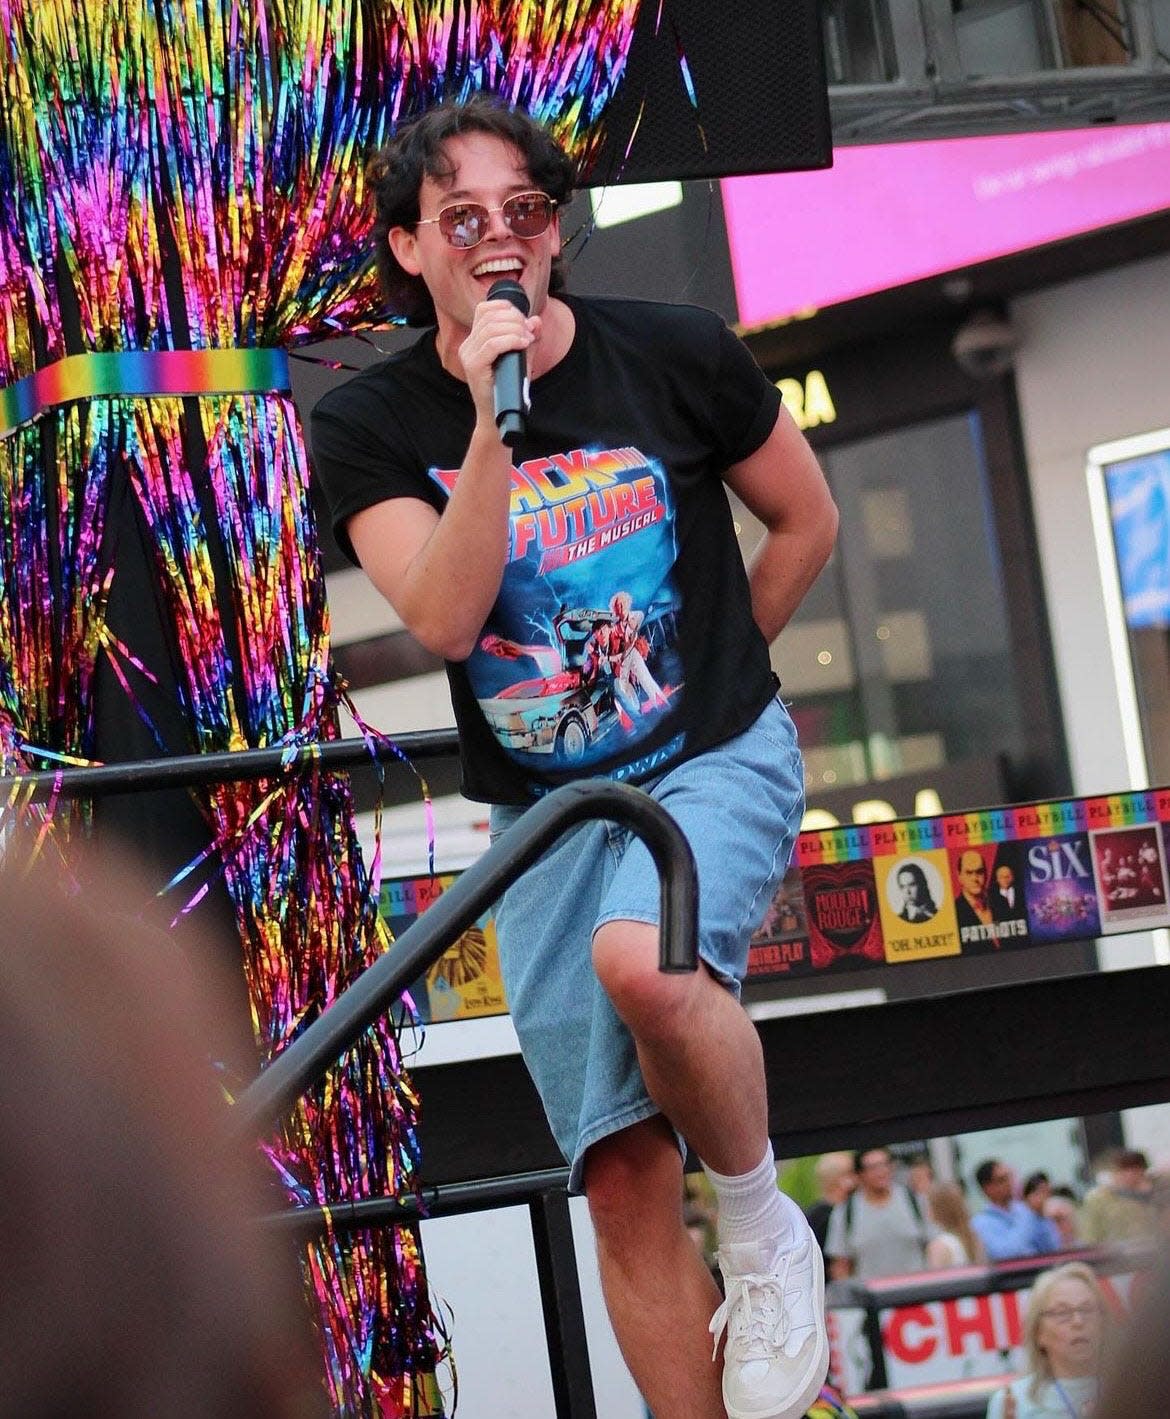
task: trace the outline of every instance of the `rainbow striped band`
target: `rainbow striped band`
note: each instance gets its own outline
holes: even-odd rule
[[[906,819],[805,830],[798,836],[796,859],[798,866],[832,865],[877,857],[943,848],[960,850],[966,847],[1036,839],[1070,833],[1170,822],[1170,787],[1132,791],[1097,797],[1047,801],[916,819]]]
[[[94,397],[145,397],[199,395],[218,393],[270,393],[290,391],[289,357],[283,348],[215,349],[192,351],[132,351],[71,355],[38,370],[13,385],[0,388],[0,438],[54,406]]]

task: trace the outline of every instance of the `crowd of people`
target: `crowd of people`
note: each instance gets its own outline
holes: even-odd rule
[[[1020,1176],[1001,1158],[987,1157],[974,1170],[969,1193],[960,1182],[937,1178],[927,1153],[898,1157],[891,1149],[881,1147],[819,1155],[810,1171],[818,1195],[805,1211],[832,1280],[862,1284],[874,1279],[1035,1257],[1041,1269],[1020,1301],[1022,1369],[1007,1381],[997,1380],[988,1397],[985,1419],[1112,1419],[1133,1412],[1133,1397],[1170,1392],[1170,1368],[1158,1328],[1170,1313],[1170,1275],[1133,1289],[1130,1301],[1149,1291],[1132,1324],[1117,1326],[1117,1297],[1110,1303],[1093,1264],[1095,1247],[1137,1248],[1134,1264],[1144,1267],[1170,1243],[1170,1180],[1139,1150],[1117,1148],[1094,1159],[1092,1183],[1079,1194],[1039,1169]],[[703,1220],[701,1200],[692,1196],[687,1209],[693,1220]]]
[[[832,1281],[858,1281],[1048,1255],[1117,1244],[1170,1242],[1170,1175],[1151,1168],[1147,1155],[1139,1150],[1117,1148],[1095,1159],[1092,1184],[1079,1195],[1069,1184],[1054,1184],[1046,1172],[1037,1169],[1021,1178],[1000,1158],[987,1158],[973,1172],[977,1201],[961,1182],[938,1179],[926,1152],[898,1158],[891,1149],[879,1147],[855,1152],[828,1152],[817,1157],[811,1169],[817,1196],[804,1210]],[[699,1190],[691,1189],[686,1206],[696,1244],[703,1250],[714,1233],[716,1217]]]
[[[1043,1169],[1020,1176],[1001,1159],[988,1157],[974,1169],[972,1189],[952,1180],[937,1179],[928,1155],[920,1151],[899,1159],[889,1148],[880,1147],[854,1152],[828,1152],[817,1157],[811,1169],[817,1196],[804,1210],[832,1280],[860,1280],[1052,1254],[1115,1244],[1170,1241],[1170,1172],[1152,1168],[1144,1151],[1116,1148],[1094,1159],[1092,1183],[1078,1192],[1068,1183],[1054,1183]],[[703,1219],[702,1200],[692,1196],[687,1203],[691,1217]]]
[[[1077,1248],[1170,1238],[1170,1176],[1151,1170],[1147,1156],[1139,1150],[1117,1149],[1097,1160],[1093,1184],[1079,1197],[1069,1184],[1054,1184],[1046,1172],[1037,1170],[1021,1178],[1000,1158],[984,1159],[972,1174],[978,1197],[970,1199],[959,1182],[936,1179],[928,1157],[920,1153],[898,1163],[889,1149],[879,1147],[855,1153],[827,1153],[818,1159],[814,1170],[819,1196],[806,1213],[826,1259],[827,1273],[835,1280],[868,1278],[1059,1253]]]

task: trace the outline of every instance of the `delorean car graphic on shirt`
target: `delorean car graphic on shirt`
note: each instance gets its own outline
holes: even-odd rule
[[[599,451],[584,450],[528,461],[512,469],[510,556],[499,598],[465,667],[474,693],[493,735],[514,760],[538,767],[581,766],[628,751],[647,737],[678,702],[683,687],[677,628],[680,603],[673,575],[676,552],[675,512],[663,469],[633,448]],[[434,470],[431,475],[449,492],[458,473]]]

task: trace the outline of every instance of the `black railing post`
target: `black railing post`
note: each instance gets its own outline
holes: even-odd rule
[[[556,1419],[596,1419],[595,1401],[568,1197],[564,1190],[547,1191],[530,1201],[529,1205],[555,1407]]]

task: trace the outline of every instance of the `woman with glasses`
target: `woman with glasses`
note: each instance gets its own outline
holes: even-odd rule
[[[733,1419],[797,1419],[817,1396],[828,1366],[821,1255],[801,1211],[777,1190],[760,1041],[738,998],[750,939],[783,877],[802,815],[803,777],[794,732],[767,651],[830,555],[837,514],[818,463],[771,383],[717,313],[682,304],[577,296],[564,289],[560,230],[574,175],[569,159],[530,115],[481,99],[437,107],[401,127],[370,168],[376,261],[394,310],[428,329],[418,342],[329,392],[313,411],[312,449],[341,547],[365,570],[417,640],[445,660],[459,732],[463,793],[490,805],[493,837],[507,830],[542,794],[583,775],[626,781],[650,791],[690,839],[699,876],[699,970],[668,975],[659,970],[658,877],[641,842],[594,821],[561,839],[505,893],[495,917],[507,998],[525,1058],[597,1235],[603,1285],[623,1353],[657,1419],[725,1412]],[[682,1225],[682,1136],[705,1163],[718,1199],[724,1302]],[[610,619],[610,659],[628,702],[593,692],[569,661],[566,627]],[[766,531],[745,571],[725,489],[732,489]],[[564,673],[538,676],[498,648],[509,643],[565,651]],[[504,362],[509,391],[496,400],[496,364]]]
[[[1071,1262],[1040,1274],[1034,1282],[1024,1328],[1030,1371],[990,1399],[986,1419],[1089,1419],[1097,1407],[1106,1314],[1102,1292],[1094,1272],[1084,1263]]]

